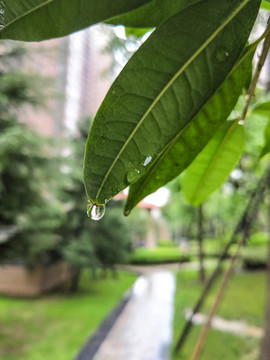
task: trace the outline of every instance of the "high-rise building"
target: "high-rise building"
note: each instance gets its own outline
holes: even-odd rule
[[[25,56],[22,66],[26,71],[36,73],[51,79],[51,86],[47,87],[48,99],[46,108],[34,108],[31,106],[27,106],[22,109],[20,113],[20,117],[21,121],[27,122],[43,135],[54,136],[63,136],[76,132],[76,124],[79,119],[86,116],[93,118],[112,82],[111,73],[111,57],[109,53],[104,52],[108,38],[108,29],[99,25],[88,29],[84,30],[63,38],[46,41],[27,44],[29,51],[27,56]]]

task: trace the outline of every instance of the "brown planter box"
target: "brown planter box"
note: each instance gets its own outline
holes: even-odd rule
[[[23,266],[7,265],[0,265],[0,293],[5,295],[29,297],[33,297],[39,295],[56,287],[61,284],[70,280],[72,275],[71,271],[68,266],[67,263],[62,261],[49,266],[40,266],[32,270],[27,269]]]

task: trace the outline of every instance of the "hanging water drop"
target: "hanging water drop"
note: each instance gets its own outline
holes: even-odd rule
[[[90,201],[87,205],[87,215],[90,219],[95,220],[99,220],[104,216],[105,212],[105,205],[100,205],[92,204]]]
[[[128,216],[131,212],[131,210],[125,210],[124,212],[124,216]]]

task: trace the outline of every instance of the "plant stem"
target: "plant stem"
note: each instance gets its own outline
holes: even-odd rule
[[[245,120],[247,115],[248,109],[250,105],[252,99],[255,93],[256,86],[259,79],[260,74],[266,59],[270,45],[270,31],[269,33],[270,27],[270,16],[268,20],[268,25],[266,30],[265,33],[267,33],[263,45],[262,53],[261,54],[254,74],[251,83],[249,87],[245,104],[242,113],[240,120]]]

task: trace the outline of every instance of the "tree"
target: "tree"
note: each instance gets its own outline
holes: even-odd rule
[[[99,221],[90,221],[86,214],[86,203],[84,186],[81,174],[82,162],[84,150],[84,145],[87,138],[89,126],[91,122],[89,118],[84,118],[78,124],[78,135],[70,142],[71,155],[67,158],[63,160],[68,173],[68,177],[67,182],[59,195],[62,201],[66,203],[66,217],[61,227],[60,232],[64,240],[61,247],[63,256],[73,269],[73,280],[71,286],[71,292],[77,291],[82,269],[91,269],[95,277],[95,270],[100,267],[105,271],[109,269],[115,272],[115,263],[125,262],[131,249],[130,231],[119,213],[120,209],[118,204],[111,204],[106,211],[106,217]]]
[[[61,239],[57,233],[57,229],[62,221],[62,210],[49,194],[48,187],[52,161],[50,161],[45,151],[48,141],[34,132],[26,125],[18,122],[17,117],[17,110],[25,104],[30,104],[36,106],[42,105],[42,91],[37,87],[39,78],[16,71],[16,64],[25,54],[24,48],[14,45],[3,44],[3,50],[1,54],[0,89],[0,210],[0,225],[6,229],[12,229],[11,236],[6,243],[1,244],[0,261],[20,262],[30,267],[40,264],[46,264],[58,259],[60,255],[56,249]]]

